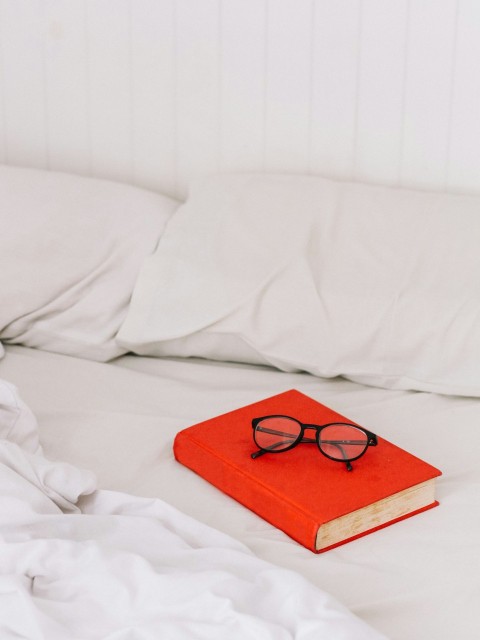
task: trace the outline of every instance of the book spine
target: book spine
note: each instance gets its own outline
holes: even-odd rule
[[[174,443],[174,453],[176,460],[196,473],[227,495],[233,498],[304,546],[316,553],[315,542],[319,524],[293,502],[275,492],[242,469],[236,467],[188,435],[188,432],[183,431],[177,434]]]

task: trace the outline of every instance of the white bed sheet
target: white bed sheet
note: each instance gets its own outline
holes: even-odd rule
[[[260,640],[350,640],[387,640],[337,601],[298,574],[261,560],[238,541],[184,514],[160,499],[142,498],[125,493],[98,488],[95,474],[64,462],[46,460],[39,444],[37,421],[12,385],[0,379],[0,637],[4,640],[157,640],[162,637],[171,640],[243,640],[250,637]]]
[[[349,609],[392,640],[450,639],[475,640],[480,635],[480,472],[478,462],[477,430],[480,417],[480,400],[414,392],[390,391],[367,387],[343,380],[322,380],[306,374],[287,374],[266,368],[191,360],[157,359],[126,356],[110,364],[101,364],[20,347],[8,347],[0,366],[0,376],[18,386],[23,397],[37,416],[43,448],[48,458],[66,461],[96,472],[100,487],[151,497],[159,497],[193,517],[242,541],[259,557],[298,572],[345,604]],[[316,556],[173,460],[172,444],[175,433],[188,425],[290,388],[299,389],[439,467],[445,474],[438,480],[439,507],[328,552]]]

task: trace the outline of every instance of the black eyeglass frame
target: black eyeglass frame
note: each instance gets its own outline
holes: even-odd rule
[[[258,448],[258,451],[252,453],[251,457],[255,459],[260,456],[269,453],[279,454],[290,450],[301,443],[315,443],[322,454],[327,458],[337,462],[346,462],[348,472],[352,470],[351,462],[357,460],[365,454],[369,446],[377,446],[378,443],[376,434],[354,423],[338,421],[327,423],[322,425],[303,423],[297,419],[291,416],[280,414],[275,414],[255,418],[252,420],[253,436],[254,441]],[[320,433],[324,428],[335,425],[348,426],[353,427],[366,435],[367,439],[366,445],[361,453],[353,457],[348,458],[344,456],[343,460],[331,456],[322,450],[320,443]],[[296,439],[290,445],[277,451],[271,449],[267,449],[259,445],[255,437],[257,427],[260,422],[272,418],[284,418],[295,421],[300,427],[300,431]],[[307,438],[304,436],[306,429],[312,429],[316,431],[316,438]]]

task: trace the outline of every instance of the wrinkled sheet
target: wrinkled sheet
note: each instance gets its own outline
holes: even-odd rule
[[[120,640],[169,638],[242,639],[248,638],[280,640],[289,638],[339,640],[379,640],[383,638],[327,594],[315,587],[299,575],[261,560],[232,538],[194,520],[158,499],[145,499],[107,490],[99,490],[93,473],[59,461],[51,462],[43,454],[33,413],[23,404],[15,388],[0,379],[0,637],[56,640],[101,638]]]

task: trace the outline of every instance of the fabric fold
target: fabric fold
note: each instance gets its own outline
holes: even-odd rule
[[[333,182],[305,177],[295,177],[301,184],[298,192],[291,188],[291,177],[272,175],[236,174],[215,176],[193,184],[187,202],[179,208],[171,218],[154,254],[146,259],[135,287],[128,314],[117,336],[119,343],[135,350],[140,334],[142,343],[173,339],[198,331],[227,316],[248,300],[297,256],[308,243],[313,222],[320,212],[331,210],[336,198],[336,188]]]

